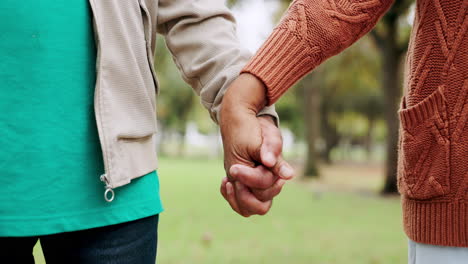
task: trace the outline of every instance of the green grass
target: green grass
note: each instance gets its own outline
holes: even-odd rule
[[[393,198],[383,198],[373,195],[364,195],[360,192],[346,191],[338,191],[339,188],[321,188],[331,179],[340,179],[340,172],[346,173],[346,169],[331,171],[338,175],[332,176],[328,175],[320,182],[314,182],[297,180],[287,185],[267,216],[244,219],[233,213],[227,204],[219,194],[219,183],[224,174],[221,161],[161,159],[160,166],[161,188],[165,211],[160,218],[159,235],[158,263],[169,264],[249,263],[254,264],[266,263],[319,264],[344,263],[349,264],[406,263],[406,239],[401,229],[401,216],[399,199]],[[376,176],[357,176],[358,181],[364,188],[366,183],[365,177],[369,178],[370,188],[374,188]],[[35,253],[40,258],[40,250],[37,246]],[[345,181],[350,181],[348,176]]]

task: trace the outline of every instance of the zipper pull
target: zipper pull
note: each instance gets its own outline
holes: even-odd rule
[[[105,173],[100,176],[100,179],[105,185],[104,199],[108,202],[110,203],[111,202],[114,200],[115,196],[114,190],[111,188],[108,180]]]

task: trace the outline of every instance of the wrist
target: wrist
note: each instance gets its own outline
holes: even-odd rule
[[[262,81],[255,76],[251,74],[247,73],[242,73],[231,85],[225,95],[226,104],[236,108],[240,107],[252,111],[256,114],[262,110],[267,104],[266,88]]]

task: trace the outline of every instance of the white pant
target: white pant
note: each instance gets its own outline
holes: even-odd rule
[[[429,245],[425,244],[417,243],[409,239],[408,250],[408,264],[468,264],[468,248],[448,247]]]

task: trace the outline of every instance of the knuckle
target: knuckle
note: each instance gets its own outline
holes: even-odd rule
[[[263,208],[259,209],[258,214],[261,215],[266,215],[268,213],[269,209],[270,208],[262,207]]]
[[[247,213],[240,213],[241,216],[245,218],[249,218],[251,215]]]
[[[257,213],[260,215],[265,215],[269,212],[271,205],[271,203],[269,202],[265,202],[263,205],[258,208]]]
[[[281,193],[281,189],[277,189],[279,190],[275,190],[273,194],[271,195],[271,199],[272,199],[277,196]]]
[[[275,194],[271,196],[274,196],[272,197],[279,195],[281,193],[283,186],[280,186],[276,187],[273,193]]]

